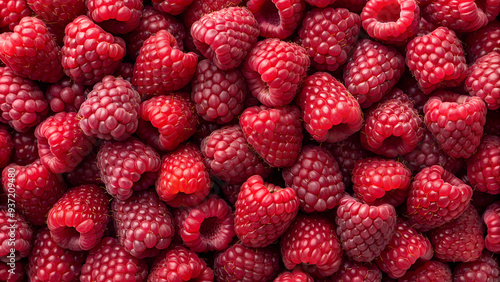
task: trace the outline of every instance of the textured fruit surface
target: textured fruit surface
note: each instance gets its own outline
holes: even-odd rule
[[[69,77],[65,77],[58,82],[51,85],[48,89],[45,94],[46,100],[49,102],[50,108],[54,113],[63,112],[78,112],[82,103],[84,102],[89,91],[83,85],[73,82]]]
[[[10,161],[11,156],[13,152],[14,146],[13,139],[7,129],[3,127],[0,127],[0,169],[1,169],[8,165]]]
[[[32,12],[30,10],[25,0],[0,0],[0,32],[8,31],[12,31],[19,22],[23,17],[30,16]]]
[[[375,282],[382,281],[382,273],[375,263],[361,263],[356,261],[352,261],[348,259],[345,259],[342,264],[340,268],[331,278],[335,281],[358,281]]]
[[[486,230],[487,234],[484,240],[486,249],[496,253],[500,253],[500,202],[495,202],[487,207],[485,211],[482,216],[482,219],[486,226]]]
[[[468,282],[477,281],[496,281],[500,279],[500,269],[498,261],[498,258],[494,257],[491,253],[485,251],[479,260],[471,262],[464,262],[459,264],[454,268],[453,273],[453,277],[454,281],[464,281]]]
[[[87,15],[104,29],[115,34],[125,34],[135,29],[140,23],[140,19],[142,14],[143,4],[141,0],[118,1],[119,0],[108,1],[90,0],[86,0],[85,3],[88,10]]]
[[[289,36],[292,35],[302,20],[306,6],[304,0],[293,0],[289,1],[279,0],[249,0],[246,4],[248,8],[254,15],[260,26],[260,35],[267,38],[273,38],[284,39]]]
[[[489,110],[495,110],[500,108],[500,71],[498,70],[500,67],[500,53],[495,52],[491,52],[486,55],[478,59],[469,69],[469,74],[465,81],[466,87],[470,95],[479,97],[485,101]]]
[[[481,142],[474,154],[466,161],[467,165],[467,176],[472,186],[480,191],[492,194],[500,194],[500,137],[493,135],[486,135],[482,137]]]
[[[416,265],[408,270],[404,276],[397,280],[403,282],[418,281],[424,282],[439,281],[453,281],[451,269],[449,265],[445,263],[436,260],[432,260],[426,262],[421,265]]]
[[[30,226],[22,216],[14,211],[11,205],[10,208],[0,208],[0,260],[6,263],[18,261],[22,258],[26,257],[29,255],[32,244],[32,230]]]
[[[469,63],[473,63],[479,58],[493,51],[500,52],[500,21],[494,20],[487,25],[474,32],[469,33],[466,38],[465,43],[466,48],[467,60]]]

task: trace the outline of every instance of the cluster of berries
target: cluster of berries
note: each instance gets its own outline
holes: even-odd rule
[[[0,0],[0,209],[0,281],[246,281],[250,282],[377,281],[500,281],[500,169],[500,1],[467,0],[111,0]]]

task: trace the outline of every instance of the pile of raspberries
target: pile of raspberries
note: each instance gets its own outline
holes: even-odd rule
[[[500,282],[500,85],[500,1],[458,0],[9,0],[0,0],[0,207],[0,281],[109,281],[128,282],[153,281],[288,282],[369,281]]]

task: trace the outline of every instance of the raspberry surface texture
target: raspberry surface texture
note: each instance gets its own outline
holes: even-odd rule
[[[382,273],[375,263],[361,263],[356,261],[352,261],[348,259],[345,259],[342,264],[338,272],[335,273],[331,278],[335,281],[358,281],[375,282],[382,281]]]
[[[87,14],[91,19],[104,29],[115,34],[125,34],[135,29],[140,23],[140,19],[142,15],[143,4],[141,0],[117,1],[119,0],[108,1],[90,0],[86,0],[85,3],[88,10]]]
[[[12,141],[14,146],[14,150],[12,156],[12,162],[13,162],[19,165],[26,165],[30,164],[39,158],[37,143],[37,140],[34,134],[34,129],[27,132],[17,132],[17,131],[12,134]],[[8,145],[4,147],[4,148],[8,148]]]
[[[464,262],[459,264],[454,268],[453,273],[453,277],[454,281],[463,281],[470,282],[479,280],[488,281],[495,281],[500,279],[500,269],[498,259],[488,252],[483,252],[483,254],[479,260],[471,262]]]
[[[306,6],[304,0],[293,0],[289,1],[277,0],[249,0],[246,4],[248,8],[254,15],[260,27],[260,35],[267,38],[273,38],[284,39],[292,35],[299,25],[302,20]]]
[[[31,227],[23,216],[10,210],[6,208],[0,208],[0,261],[7,263],[18,261],[23,258],[29,255],[32,245],[32,240],[33,232]],[[14,242],[9,244],[9,242]]]
[[[481,142],[475,153],[466,161],[467,165],[467,176],[472,186],[480,191],[489,193],[490,194],[500,194],[500,161],[497,156],[500,156],[500,137],[493,135],[485,135],[481,140]]]
[[[484,240],[485,246],[489,251],[496,253],[500,253],[500,234],[499,230],[500,224],[500,203],[498,201],[488,206],[482,216],[482,219],[486,226],[486,230],[487,234]]]
[[[445,263],[436,260],[432,260],[426,262],[421,265],[416,265],[406,272],[404,276],[397,280],[403,282],[418,281],[453,281],[451,269],[449,265]]]
[[[172,15],[178,15],[185,11],[190,5],[193,1],[194,0],[153,0],[152,2],[154,8],[159,11]]]
[[[484,56],[493,51],[500,52],[500,21],[494,20],[487,25],[474,32],[469,33],[466,38],[464,43],[466,47],[465,52],[467,55],[467,59],[468,63],[473,63],[479,58]]]
[[[477,59],[473,65],[469,69],[469,74],[465,81],[466,88],[470,95],[479,97],[485,101],[489,110],[495,110],[500,108],[500,71],[498,70],[500,67],[500,53],[494,52],[494,51]]]
[[[78,112],[82,103],[85,101],[87,95],[90,90],[87,89],[81,84],[73,82],[69,77],[65,77],[58,82],[51,85],[45,93],[46,100],[49,102],[50,108],[54,113],[63,112]]]
[[[32,12],[28,6],[25,0],[0,0],[0,32],[12,31],[17,24],[18,24],[21,19],[32,14]]]
[[[64,27],[74,19],[80,15],[85,14],[86,10],[85,1],[77,0],[67,0],[63,1],[57,0],[45,0],[41,1],[37,0],[26,0],[26,2],[31,9],[37,14],[39,18],[45,22],[58,26]]]
[[[3,127],[0,127],[0,169],[4,168],[6,166],[10,163],[11,156],[13,152],[14,146],[13,137],[12,139],[11,135],[7,129]]]

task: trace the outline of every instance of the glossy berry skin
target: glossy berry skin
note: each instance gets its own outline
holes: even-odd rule
[[[426,231],[437,227],[457,218],[469,207],[472,194],[472,188],[455,176],[437,165],[431,167],[425,168],[416,175],[411,185],[407,201],[408,222],[416,229],[420,231]]]
[[[74,19],[80,15],[82,15],[86,12],[85,1],[73,0],[45,0],[41,1],[35,0],[25,0],[31,10],[35,12],[40,19],[47,23],[48,23],[60,26],[65,26]]]
[[[182,18],[186,27],[190,27],[190,26],[204,15],[216,11],[220,10],[224,8],[235,6],[239,6],[242,0],[193,0],[191,4],[182,15]]]
[[[8,0],[0,0],[0,32],[12,31],[17,24],[18,24],[21,19],[32,14],[32,12],[28,6],[25,0],[14,0],[16,1]]]
[[[386,248],[379,257],[375,260],[380,269],[390,277],[396,279],[404,276],[408,269],[419,259],[423,261],[429,261],[433,256],[433,251],[432,246],[428,239],[419,233],[407,223],[400,220],[396,226],[395,232]]]
[[[256,43],[247,56],[242,69],[243,75],[252,94],[255,97],[263,104],[271,107],[282,106],[288,104],[293,100],[298,89],[299,84],[305,76],[310,64],[310,61],[304,48],[296,44],[280,40],[276,38],[269,38]]]
[[[282,175],[288,187],[294,190],[300,201],[300,206],[301,210],[308,213],[315,212],[322,212],[334,208],[338,203],[342,196],[345,186],[342,180],[342,175],[338,165],[335,159],[329,151],[319,146],[308,145],[303,147],[295,163],[290,167],[283,169]]]
[[[307,54],[311,59],[311,64],[316,70],[325,71],[335,71],[347,61],[353,47],[358,38],[361,22],[359,15],[351,12],[343,8],[337,8],[327,7],[320,9],[314,9],[306,13],[305,17],[298,32],[301,44],[305,49]]]
[[[348,259],[345,259],[342,264],[338,272],[335,273],[332,277],[333,281],[354,281],[377,282],[382,282],[382,273],[375,263],[362,263]]]
[[[345,196],[340,200],[335,219],[336,225],[336,230],[345,253],[350,259],[361,262],[370,262],[380,255],[390,241],[394,233],[396,224],[396,211],[392,205],[388,204],[382,204],[377,206],[365,204],[357,199],[350,196]]]
[[[13,152],[14,146],[14,144],[11,135],[7,130],[6,128],[2,127],[0,127],[0,169],[4,168],[6,166],[10,163],[11,156]]]
[[[77,251],[90,250],[100,242],[109,220],[109,205],[110,197],[105,193],[104,189],[94,185],[83,185],[69,189],[50,210],[48,214],[47,225],[50,230],[51,238],[60,246],[66,249]]]
[[[301,108],[301,116],[305,124],[305,128],[314,139],[319,142],[324,142],[333,143],[345,140],[351,135],[358,131],[363,126],[363,120],[362,111],[357,101],[349,92],[344,85],[327,72],[316,72],[305,79],[303,88],[297,96],[296,103]]]
[[[69,77],[65,77],[58,82],[51,85],[48,89],[45,94],[46,100],[49,102],[50,108],[54,113],[63,112],[78,112],[82,103],[84,102],[89,91],[83,85],[73,82]]]
[[[152,0],[153,7],[157,10],[171,15],[178,15],[184,12],[190,5],[193,1],[194,0]]]
[[[80,282],[105,281],[113,280],[122,281],[145,281],[148,275],[148,267],[145,261],[137,258],[128,253],[124,247],[119,243],[117,239],[110,237],[104,237],[96,247],[89,251],[85,262],[81,267]]]
[[[6,207],[0,209],[0,260],[6,263],[12,262],[12,260],[17,261],[29,255],[32,244],[31,245],[32,237],[32,231],[31,227],[21,215],[15,211],[11,204]],[[14,248],[14,256],[13,258],[10,251]]]
[[[260,26],[260,35],[267,38],[273,38],[284,39],[292,35],[301,22],[303,17],[306,6],[304,0],[294,0],[290,1],[276,0],[267,1],[261,0],[249,0],[246,4],[248,8],[254,15]]]
[[[363,27],[370,37],[388,44],[403,44],[416,33],[420,19],[420,12],[419,3],[414,0],[392,0],[388,1],[376,0],[371,0],[366,3],[361,14],[360,13]]]
[[[472,97],[444,90],[434,92],[433,96],[429,98],[424,107],[425,114],[424,119],[425,124],[443,150],[450,156],[456,158],[469,158],[473,154],[480,143],[481,136],[483,135],[487,111],[486,104],[478,97]]]
[[[7,123],[18,132],[27,132],[31,128],[39,124],[47,114],[48,110],[48,104],[44,97],[43,93],[38,86],[31,80],[15,75],[12,69],[5,67],[0,67],[0,122]]]
[[[283,188],[264,182],[261,176],[256,175],[249,177],[246,182],[242,184],[235,206],[235,220],[234,225],[236,234],[243,244],[250,247],[261,248],[266,247],[278,239],[288,228],[296,216],[299,209],[299,198],[295,195],[295,191],[289,187]]]
[[[217,281],[237,282],[238,281],[271,281],[279,274],[279,261],[280,263],[279,251],[274,247],[259,249],[247,247],[241,243],[237,243],[216,254],[214,264],[214,273]]]
[[[358,101],[362,108],[366,108],[377,102],[394,87],[401,77],[405,69],[405,64],[403,56],[392,46],[387,46],[369,39],[362,39],[357,42],[353,49],[353,53],[343,72],[344,81],[347,89]]]
[[[193,37],[194,44],[197,48],[205,57],[209,59],[221,70],[229,70],[238,67],[256,42],[260,32],[257,21],[251,12],[246,7],[228,7],[203,16],[191,26],[191,34]]]
[[[500,155],[500,137],[493,135],[486,135],[482,137],[481,142],[474,154],[470,158],[466,160],[467,166],[467,175],[472,187],[476,188],[477,190],[491,194],[500,194],[500,162],[498,158]]]
[[[295,270],[289,271],[284,271],[279,274],[273,281],[274,282],[314,282],[314,280],[312,276],[311,276],[307,273],[303,271],[298,268],[293,269]]]
[[[429,94],[434,90],[438,88],[451,87],[459,86],[463,81],[467,75],[467,67],[463,48],[455,32],[445,27],[439,27],[432,32],[422,36],[417,36],[408,43],[406,49],[406,64],[410,71],[417,81],[419,86],[425,94]]]
[[[55,83],[63,77],[63,69],[61,65],[61,59],[60,48],[45,24],[42,20],[32,17],[24,17],[14,29],[12,33],[3,33],[0,37],[0,58],[7,66],[13,70],[16,75],[34,80],[51,83]]]
[[[207,267],[206,262],[202,259],[194,252],[187,249],[180,245],[176,245],[160,255],[150,270],[147,281],[156,282],[172,280],[170,281],[188,281],[207,282],[214,281],[214,273],[211,268]]]
[[[482,221],[485,223],[486,227],[487,234],[484,240],[486,249],[492,252],[500,253],[500,234],[499,230],[500,226],[500,203],[498,201],[488,206],[482,216]]]
[[[424,282],[441,281],[439,282],[453,281],[451,269],[449,265],[445,263],[441,262],[437,260],[431,260],[426,262],[419,266],[412,267],[410,270],[408,270],[404,276],[398,279],[398,281],[405,282],[410,282],[415,281]]]
[[[116,0],[110,1],[86,0],[85,3],[88,10],[87,15],[95,22],[104,29],[115,34],[125,34],[133,30],[139,25],[142,14],[143,4],[141,0],[121,1]]]
[[[466,45],[465,52],[467,55],[467,61],[470,63],[474,63],[479,58],[484,56],[493,51],[498,52],[500,51],[500,21],[496,20],[493,20],[485,26],[474,32],[468,33],[464,43],[465,47]]]
[[[208,171],[203,162],[203,158],[199,149],[193,143],[188,143],[181,146],[172,152],[168,153],[163,157],[160,171],[156,184],[156,190],[160,198],[169,205],[173,207],[187,207],[199,204],[207,195],[211,187],[210,177]]]
[[[178,48],[178,44],[174,36],[165,30],[161,30],[145,40],[141,48],[134,67],[134,72],[132,80],[132,84],[136,87],[138,92],[142,95],[160,95],[181,89],[189,83],[195,72],[198,61],[197,57],[194,52],[184,53]]]
[[[500,267],[497,259],[489,252],[485,251],[479,260],[475,261],[461,263],[456,266],[453,271],[453,281],[462,282],[485,281],[489,282],[498,281],[500,278]]]
[[[61,49],[62,55],[62,64],[66,75],[73,79],[76,83],[80,83],[84,85],[92,85],[98,82],[105,76],[113,73],[117,68],[125,55],[125,44],[124,40],[111,34],[106,32],[99,26],[86,16],[83,15],[76,18],[66,26],[65,30],[64,45]]]
[[[500,53],[495,52],[491,52],[477,59],[473,65],[469,69],[469,73],[465,81],[465,85],[470,95],[479,97],[485,101],[489,110],[495,110],[500,108],[500,71],[498,70],[500,67]]]

